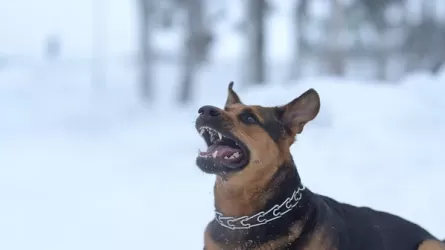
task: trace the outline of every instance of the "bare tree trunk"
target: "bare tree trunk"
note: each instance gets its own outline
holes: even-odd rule
[[[404,47],[403,42],[397,49],[396,56],[402,61],[403,61],[402,67],[403,67],[397,76],[399,80],[406,71],[407,71],[407,67],[409,59],[408,54],[405,50],[404,52]],[[400,4],[400,6],[402,10],[402,16],[400,24],[400,26],[405,34],[408,30],[409,29],[408,16],[410,13],[406,2]]]
[[[432,18],[437,21],[436,1],[423,1],[422,4],[422,16],[423,20],[427,19],[428,18]]]
[[[386,32],[385,31],[383,27],[382,29],[378,30],[379,41],[380,40],[382,44],[379,47],[379,52],[375,54],[376,58],[377,68],[377,79],[381,81],[385,81],[388,79],[387,74],[388,61],[390,56],[390,52],[386,42],[387,38]]]
[[[151,0],[139,0],[140,12],[139,20],[140,25],[139,44],[140,55],[138,62],[140,73],[140,92],[141,98],[145,101],[151,101],[154,96],[152,85],[152,56],[150,31],[151,27],[150,20],[150,15],[152,11]]]
[[[329,34],[329,39],[331,43],[332,47],[328,50],[329,52],[329,59],[330,69],[333,74],[337,76],[343,76],[345,72],[345,59],[344,50],[340,41],[340,34],[344,27],[344,22],[343,18],[342,7],[338,0],[332,0],[332,17],[331,28]]]
[[[266,79],[265,69],[266,64],[265,59],[265,20],[266,4],[266,0],[248,0],[247,9],[247,13],[248,18],[247,25],[247,40],[248,46],[246,49],[248,50],[247,71],[247,82],[255,84],[264,84]]]
[[[204,53],[205,53],[205,47],[208,46],[206,38],[206,31],[204,14],[204,2],[201,0],[186,0],[184,2],[187,14],[186,33],[185,43],[186,45],[183,56],[182,69],[182,78],[179,91],[179,103],[188,103],[192,98],[192,88],[195,76]]]
[[[294,80],[300,77],[301,73],[301,66],[300,64],[301,60],[304,41],[303,25],[307,19],[307,12],[308,0],[298,0],[295,5],[295,9],[293,13],[294,41],[293,47],[294,51],[291,63],[290,74],[289,73],[290,79],[288,80]]]

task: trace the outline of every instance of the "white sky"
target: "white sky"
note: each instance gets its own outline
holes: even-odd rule
[[[104,9],[104,15],[106,19],[106,42],[109,53],[117,53],[125,51],[130,51],[134,46],[135,42],[134,31],[136,23],[135,6],[131,4],[136,1],[112,0],[0,0],[0,53],[15,54],[40,55],[43,49],[43,41],[48,34],[56,33],[60,34],[63,39],[63,52],[70,55],[87,56],[91,54],[92,36],[92,1],[107,3]]]
[[[54,33],[59,34],[63,40],[62,54],[71,57],[91,57],[92,41],[92,1],[101,4],[105,19],[105,53],[109,56],[128,54],[135,51],[137,30],[137,15],[136,6],[137,0],[0,0],[0,54],[41,56],[44,48],[45,37]],[[268,27],[273,34],[267,37],[268,49],[267,55],[277,58],[286,60],[292,52],[293,42],[293,31],[289,24],[293,1],[280,0],[274,3],[275,10],[281,11],[279,15],[270,16]],[[221,36],[214,46],[213,56],[217,58],[231,57],[242,54],[243,41],[238,33],[231,32],[227,22],[222,21],[217,29]],[[170,33],[156,38],[155,43],[165,47],[178,46],[178,37]],[[242,14],[240,1],[231,1],[230,15],[236,19]],[[445,9],[445,1],[439,3],[436,10],[442,14]],[[417,9],[419,0],[411,0],[409,8]]]

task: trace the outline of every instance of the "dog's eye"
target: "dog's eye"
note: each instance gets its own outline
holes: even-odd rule
[[[240,114],[240,117],[239,117],[242,122],[246,124],[257,124],[258,122],[257,118],[252,114],[248,113],[244,113]]]

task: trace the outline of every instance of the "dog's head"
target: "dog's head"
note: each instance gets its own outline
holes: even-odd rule
[[[318,93],[314,90],[310,89],[286,105],[275,107],[265,107],[253,105],[246,105],[242,103],[239,97],[233,90],[233,81],[228,86],[228,95],[224,109],[211,106],[204,106],[199,109],[199,115],[196,121],[196,129],[204,139],[208,148],[204,152],[200,152],[197,158],[197,165],[202,171],[230,178],[239,175],[243,180],[256,179],[271,175],[286,161],[291,159],[289,148],[295,140],[295,136],[303,131],[305,124],[315,118],[320,108],[320,101]]]

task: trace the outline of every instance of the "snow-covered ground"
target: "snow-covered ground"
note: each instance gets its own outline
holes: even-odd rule
[[[206,68],[196,89],[196,101],[187,108],[172,105],[176,83],[174,71],[168,67],[159,68],[157,72],[163,84],[157,87],[158,97],[153,108],[142,108],[135,99],[134,75],[130,69],[111,69],[107,86],[91,91],[88,72],[44,66],[40,68],[0,71],[0,250],[57,250],[190,249],[202,249],[203,229],[213,215],[212,176],[201,173],[194,164],[196,152],[204,144],[194,131],[193,125],[197,108],[204,104],[220,105],[224,102],[227,84],[233,71],[216,66]],[[292,150],[301,175],[307,186],[313,190],[356,205],[365,205],[395,213],[420,224],[438,236],[445,239],[445,126],[444,107],[445,77],[432,78],[420,75],[409,77],[398,85],[352,82],[344,79],[322,78],[305,79],[295,84],[272,84],[260,89],[247,89],[239,83],[235,86],[245,103],[270,105],[284,104],[311,86],[320,92],[322,102],[322,109],[318,118],[309,125]]]

